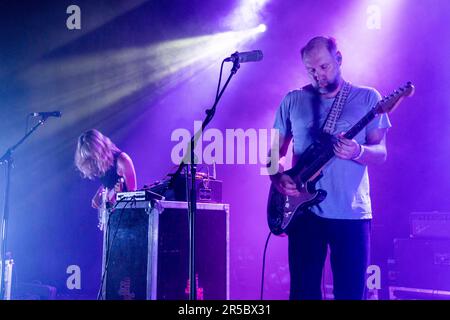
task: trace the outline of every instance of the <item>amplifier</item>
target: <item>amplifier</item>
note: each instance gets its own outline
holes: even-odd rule
[[[394,239],[394,263],[393,267],[395,274],[395,278],[392,283],[396,286],[417,288],[439,290],[450,290],[450,240],[444,239],[405,238],[405,239]]]
[[[144,190],[140,190],[128,192],[120,192],[116,194],[116,200],[121,202],[128,201],[148,201],[154,199],[162,200],[165,197],[152,191],[147,189]]]
[[[144,189],[163,196],[164,200],[173,201],[188,201],[186,194],[186,178],[184,174],[180,174],[174,178],[168,178],[162,181],[158,181],[149,185],[144,185]],[[222,181],[206,176],[198,174],[195,180],[196,190],[196,198],[197,202],[210,203],[222,203]],[[188,178],[189,188],[191,187],[192,181],[190,175]]]
[[[410,233],[411,237],[424,238],[441,238],[450,239],[450,212],[412,212],[409,217],[410,223]]]
[[[204,177],[198,177],[195,179],[196,191],[197,197],[196,198],[198,202],[222,203],[222,181]],[[166,195],[166,200],[184,201],[188,201],[186,194],[186,178],[184,175],[180,175],[174,179],[173,187]],[[192,184],[190,175],[188,179],[189,186]]]
[[[118,203],[115,210],[109,214],[107,227],[104,233],[103,258],[103,269],[105,276],[102,289],[102,297],[107,300],[189,300],[189,228],[186,202],[158,200],[150,201],[126,201]],[[229,300],[229,204],[197,203],[196,228],[196,278],[197,298],[205,300]]]

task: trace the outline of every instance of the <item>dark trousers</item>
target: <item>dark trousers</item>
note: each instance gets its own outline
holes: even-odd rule
[[[321,218],[310,211],[297,217],[290,227],[289,232],[289,262],[291,283],[290,284],[290,300],[322,300],[321,284],[322,276],[328,245],[330,249],[330,261],[333,277],[334,298],[338,300],[360,300],[365,298],[365,292],[366,270],[369,262],[370,240],[370,220],[346,220]]]

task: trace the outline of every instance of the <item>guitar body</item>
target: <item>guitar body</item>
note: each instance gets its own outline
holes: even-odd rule
[[[330,145],[332,148],[332,139],[322,139],[322,141],[315,142],[307,148],[293,168],[284,172],[292,178],[296,184],[300,195],[296,196],[287,196],[279,192],[272,182],[269,192],[267,211],[268,226],[273,234],[278,235],[285,234],[291,222],[295,217],[300,215],[307,209],[322,202],[326,197],[327,194],[325,190],[316,190],[315,186],[317,182],[322,176],[321,169],[324,164],[320,161],[325,161],[325,156],[330,154]]]
[[[300,215],[304,210],[321,202],[325,199],[327,192],[320,189],[313,192],[309,192],[306,187],[304,190],[299,190],[301,195],[297,197],[290,196],[286,196],[281,193],[272,185],[269,192],[268,213],[268,221],[271,232],[276,235],[280,235],[285,234],[293,218]]]
[[[98,212],[98,228],[102,231],[104,230],[107,223],[107,219],[112,207],[116,201],[115,198],[117,192],[123,191],[125,181],[123,177],[120,177],[117,182],[114,188],[109,189],[104,187],[101,194],[101,204],[98,209],[97,214]]]
[[[101,204],[98,209],[97,214],[98,212],[98,227],[100,231],[104,231],[107,221],[108,216],[109,214],[110,208],[115,201],[114,199],[116,194],[115,189],[112,189],[104,188],[101,195]]]

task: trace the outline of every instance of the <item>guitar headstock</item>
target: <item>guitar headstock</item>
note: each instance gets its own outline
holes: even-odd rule
[[[413,95],[415,89],[411,82],[407,82],[405,85],[392,92],[390,96],[385,96],[382,100],[378,102],[375,108],[377,113],[388,113],[394,110],[398,106],[400,102],[404,97],[408,97]]]

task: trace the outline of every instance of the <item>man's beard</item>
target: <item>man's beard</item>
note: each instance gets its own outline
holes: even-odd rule
[[[321,87],[317,81],[317,86],[316,88],[320,94],[325,94],[330,93],[334,91],[338,88],[340,82],[339,80],[340,78],[338,74],[334,80],[333,82],[329,82],[325,87]]]

